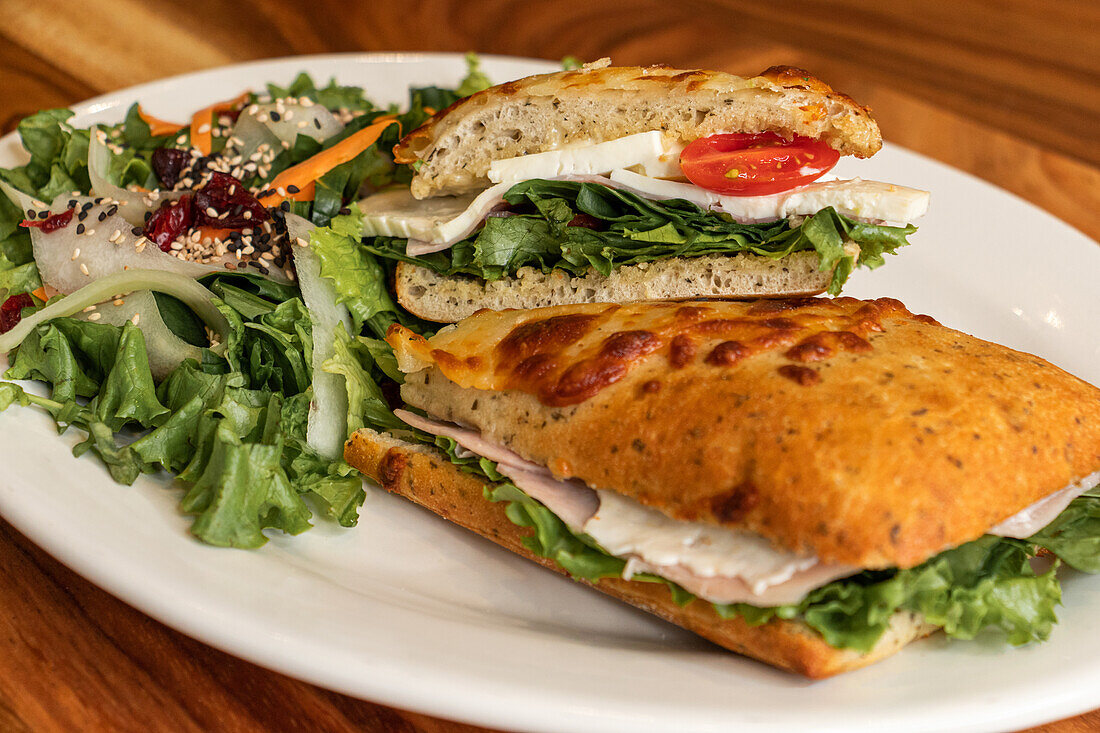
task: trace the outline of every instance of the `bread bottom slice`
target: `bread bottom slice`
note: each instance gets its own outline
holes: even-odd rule
[[[818,270],[819,255],[807,249],[779,259],[749,253],[670,258],[620,267],[605,276],[592,269],[578,277],[557,268],[548,274],[535,267],[521,267],[514,276],[491,281],[464,275],[444,276],[424,267],[404,262],[396,265],[395,288],[400,305],[422,319],[438,322],[456,322],[481,309],[527,309],[552,305],[603,302],[621,303],[648,300],[670,300],[701,297],[733,298],[781,297],[819,294],[828,288],[833,272]],[[858,256],[859,246],[849,241],[844,248],[849,255]]]
[[[691,631],[727,649],[786,670],[814,678],[822,678],[863,667],[894,654],[910,642],[936,630],[917,614],[899,611],[891,621],[889,629],[868,653],[833,648],[815,631],[799,621],[773,620],[754,628],[740,618],[722,619],[709,603],[696,600],[683,607],[676,605],[665,585],[605,577],[597,582],[579,581]],[[505,516],[505,503],[494,503],[484,499],[482,479],[459,470],[441,453],[429,447],[410,444],[388,435],[362,428],[350,438],[345,448],[345,459],[390,492],[408,498],[435,513],[551,570],[564,574],[564,570],[551,561],[532,554],[521,542],[533,530],[515,525]]]

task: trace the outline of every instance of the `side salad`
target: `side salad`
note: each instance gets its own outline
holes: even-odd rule
[[[387,293],[384,267],[359,245],[354,201],[373,190],[407,184],[412,170],[394,163],[391,151],[401,134],[421,125],[435,111],[490,85],[471,54],[467,76],[457,88],[413,88],[406,109],[376,106],[359,87],[317,83],[308,75],[204,107],[183,124],[156,119],[135,103],[120,124],[79,127],[69,110],[45,110],[22,121],[17,130],[30,160],[17,168],[0,170],[0,353],[8,353],[7,379],[44,381],[49,396],[35,394],[12,382],[0,382],[0,411],[16,404],[41,408],[53,417],[61,433],[76,428],[85,435],[73,453],[97,455],[117,482],[131,484],[143,473],[168,471],[185,490],[179,507],[194,518],[191,533],[204,542],[220,546],[259,547],[270,527],[294,535],[309,529],[315,513],[346,527],[354,525],[365,496],[360,475],[341,459],[348,432],[390,414],[381,385],[397,376],[392,354],[380,337],[394,320],[422,331],[425,326],[398,308]]]

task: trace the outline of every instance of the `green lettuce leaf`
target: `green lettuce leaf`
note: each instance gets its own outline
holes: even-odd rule
[[[874,268],[882,264],[884,253],[893,253],[916,228],[859,224],[828,207],[792,227],[785,221],[756,224],[739,224],[727,215],[703,210],[684,200],[651,201],[632,193],[589,182],[531,180],[514,185],[504,197],[518,215],[489,218],[476,234],[445,251],[414,258],[405,253],[406,239],[379,237],[365,240],[365,249],[373,255],[390,260],[413,262],[446,275],[467,274],[491,281],[513,275],[520,267],[531,266],[548,272],[556,267],[578,275],[591,268],[605,275],[618,267],[672,257],[696,257],[715,254],[751,253],[775,259],[811,249],[819,255],[819,270],[833,272],[828,292],[837,294],[856,264]],[[862,247],[858,258],[844,251],[844,240],[851,239]],[[570,224],[580,215],[598,223],[598,229]]]

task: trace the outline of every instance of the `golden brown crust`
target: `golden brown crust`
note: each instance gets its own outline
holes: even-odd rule
[[[892,655],[909,642],[932,631],[911,614],[899,614],[883,639],[867,655],[830,647],[817,633],[800,622],[775,620],[753,628],[739,618],[723,620],[710,605],[697,600],[682,608],[673,602],[666,586],[612,578],[586,584],[694,632],[727,649],[809,677],[820,678],[855,669]],[[553,562],[532,554],[521,542],[531,530],[517,526],[507,519],[503,504],[495,504],[483,498],[483,482],[473,475],[461,472],[436,451],[410,445],[370,430],[362,430],[353,435],[345,448],[345,459],[389,491],[400,495],[514,552],[564,575],[564,571]]]
[[[814,553],[825,562],[873,568],[916,565],[944,549],[967,542],[1036,501],[1100,469],[1100,390],[1034,356],[985,342],[910,313],[898,301],[838,299],[563,306],[532,311],[482,312],[428,341],[396,332],[390,340],[405,372],[430,367],[408,377],[401,393],[407,402],[441,418],[466,424],[562,476],[577,476],[592,486],[619,491],[676,519],[705,521],[756,532],[789,550]]]
[[[393,150],[399,163],[423,162],[413,182],[413,194],[420,197],[475,190],[477,182],[483,183],[489,160],[551,150],[565,144],[602,141],[649,130],[660,130],[685,142],[717,132],[776,132],[785,136],[799,135],[823,140],[842,154],[869,157],[881,148],[881,134],[868,109],[803,70],[785,66],[772,67],[752,78],[719,71],[674,69],[663,66],[635,67],[605,66],[536,75],[491,87],[454,103],[405,136]],[[482,147],[482,154],[458,156],[457,148]]]

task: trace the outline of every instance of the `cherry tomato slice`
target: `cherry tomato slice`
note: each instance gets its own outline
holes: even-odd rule
[[[797,136],[790,142],[772,132],[752,134],[742,133],[716,134],[695,140],[681,152],[680,161],[683,173],[694,184],[720,194],[738,196],[752,196],[779,193],[813,181],[831,169],[839,159],[839,153],[824,142]]]

